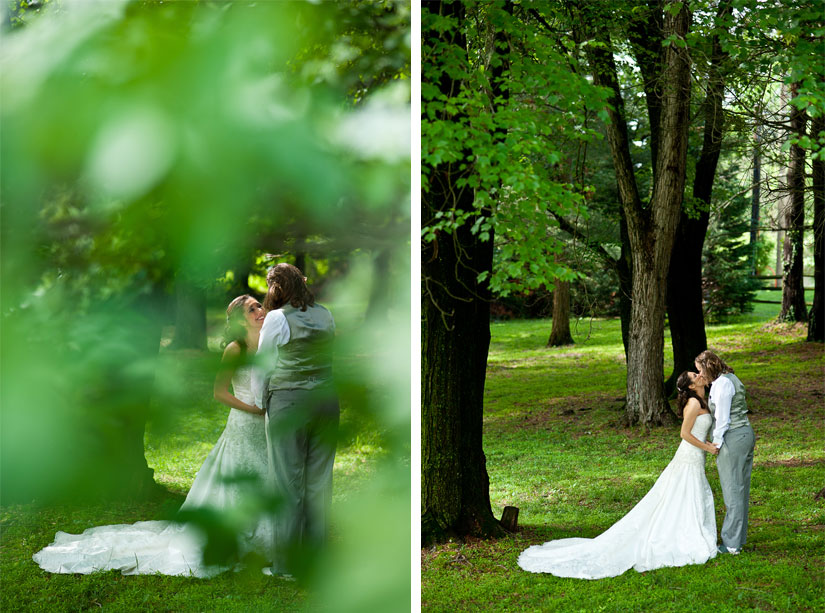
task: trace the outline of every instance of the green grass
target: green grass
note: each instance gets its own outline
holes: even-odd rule
[[[780,309],[780,304],[756,303],[752,303],[753,311],[747,317],[752,317],[758,319],[766,319],[776,317]],[[759,300],[777,302],[782,302],[782,291],[761,290],[756,292],[755,298]],[[805,289],[805,302],[810,306],[813,301],[813,289]]]
[[[825,428],[823,406],[823,345],[804,342],[805,327],[769,324],[764,317],[747,316],[730,323],[707,326],[708,341],[733,367],[748,388],[751,419],[757,436],[751,498],[749,541],[743,556],[718,557],[707,564],[639,573],[632,569],[619,577],[594,581],[567,579],[521,571],[515,561],[526,547],[556,538],[597,536],[625,514],[647,492],[671,458],[680,440],[677,427],[648,430],[622,427],[625,363],[618,320],[582,320],[574,330],[575,346],[546,349],[550,320],[494,323],[485,396],[484,441],[493,510],[498,517],[506,505],[519,507],[520,532],[499,540],[454,542],[422,550],[422,609],[434,611],[494,610],[509,611],[730,611],[738,610],[809,611],[825,609],[825,501],[813,498],[825,484]],[[724,513],[715,462],[708,458],[707,470],[720,526]],[[666,373],[672,366],[672,350],[666,345]]]
[[[43,572],[31,559],[32,554],[53,541],[56,530],[78,533],[92,526],[171,518],[181,504],[201,464],[224,428],[229,409],[212,400],[212,377],[216,356],[197,352],[173,352],[176,364],[186,372],[188,398],[182,406],[154,406],[155,420],[148,425],[145,440],[145,454],[148,463],[155,471],[155,480],[165,489],[152,499],[139,502],[117,502],[56,505],[20,504],[0,507],[0,611],[21,611],[207,611],[212,612],[289,611],[319,606],[311,591],[295,583],[263,576],[258,568],[236,573],[229,572],[208,580],[179,577],[149,576],[123,576],[117,571],[87,575],[53,575]],[[342,404],[341,437],[334,468],[333,514],[344,504],[356,499],[374,484],[377,466],[388,454],[382,447],[382,435],[368,418]],[[334,545],[341,544],[341,527],[332,522],[331,539]],[[210,313],[210,328],[215,334],[220,328],[221,314]],[[209,345],[213,352],[218,350],[218,340],[212,335]],[[353,367],[344,356],[341,369]],[[351,361],[363,360],[363,355],[349,357]]]

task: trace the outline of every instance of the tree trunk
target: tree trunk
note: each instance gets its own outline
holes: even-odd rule
[[[714,180],[720,154],[724,127],[724,115],[723,108],[724,86],[721,67],[727,56],[722,50],[718,35],[713,37],[711,63],[708,78],[707,93],[703,106],[704,113],[703,146],[696,168],[693,189],[693,198],[704,205],[697,218],[693,219],[682,209],[671,256],[667,282],[667,308],[675,368],[665,384],[665,393],[669,396],[675,391],[677,377],[685,370],[695,370],[694,360],[696,356],[707,348],[703,306],[702,281],[702,253],[709,222],[709,212]],[[730,11],[730,2],[720,2],[716,16],[717,23],[722,23]]]
[[[389,249],[382,249],[374,256],[372,282],[369,300],[365,315],[365,320],[374,322],[379,321],[386,321],[388,315],[387,311],[389,303],[389,291],[390,262],[391,252]]]
[[[146,423],[148,418],[155,383],[154,370],[143,373],[142,380],[134,382],[122,406],[126,409],[121,411],[122,430],[118,445],[125,460],[123,477],[118,483],[121,493],[127,497],[144,497],[155,491],[156,485],[153,479],[154,469],[150,468],[145,458],[144,440]],[[160,347],[161,335],[167,298],[160,289],[155,289],[152,295],[138,302],[138,310],[142,315],[138,325],[133,330],[133,341],[130,346],[136,357],[135,363],[157,360]]]
[[[644,257],[653,258],[652,252],[634,257],[634,279],[628,359],[626,421],[630,424],[660,425],[672,421],[672,415],[664,393],[663,378],[663,358],[665,301],[664,297],[665,271],[640,264]]]
[[[676,233],[667,280],[667,310],[674,363],[672,372],[665,384],[665,392],[669,397],[675,389],[678,376],[685,370],[695,370],[694,359],[707,348],[703,306],[702,281],[702,252],[710,215],[704,210],[698,219],[691,219],[682,211]]]
[[[206,324],[206,297],[205,290],[196,283],[179,273],[176,278],[176,313],[174,338],[170,348],[177,349],[190,349],[203,350],[207,349]]]
[[[619,282],[619,307],[622,338],[626,362],[629,354],[631,309],[632,305],[632,289],[633,285],[632,272],[632,258],[624,211],[620,209],[620,221],[621,253],[616,265],[616,269]]]
[[[625,213],[632,258],[632,303],[629,335],[626,416],[628,423],[660,424],[672,422],[674,418],[664,394],[663,354],[666,278],[684,191],[690,94],[690,62],[687,49],[676,45],[669,45],[664,52],[661,80],[661,111],[659,131],[659,151],[654,167],[655,180],[650,204],[646,209],[642,207],[629,150],[627,129],[621,92],[607,28],[603,28],[595,35],[601,45],[589,45],[588,51],[597,84],[611,89],[608,134],[623,209]],[[677,15],[667,14],[664,19],[664,38],[672,34],[681,40],[688,33],[691,17],[684,4]]]
[[[761,212],[760,213],[761,190],[761,153],[760,132],[758,126],[754,134],[755,145],[753,155],[753,163],[751,207],[751,215],[750,238],[752,265],[752,274],[755,276],[759,274],[758,267],[758,230]]]
[[[557,280],[553,294],[553,304],[552,327],[550,336],[548,342],[548,346],[560,346],[574,344],[572,336],[570,332],[569,318],[570,304],[570,285],[568,281]]]
[[[825,252],[825,161],[820,158],[812,160],[812,181],[813,201],[814,271],[815,282],[813,304],[809,314],[808,341],[825,342],[825,302],[823,298],[823,285],[825,285],[825,263],[823,259]],[[813,123],[811,132],[813,138],[817,138],[819,134],[825,132],[825,117],[820,115]]]
[[[482,241],[469,230],[474,222],[472,217],[452,234],[440,233],[434,242],[422,245],[422,446],[421,483],[422,543],[440,541],[451,535],[497,536],[505,534],[491,508],[486,460],[482,447],[483,427],[483,396],[490,337],[490,295],[486,284],[477,282],[478,272],[492,270],[493,240]],[[423,225],[429,224],[437,212],[454,208],[459,211],[473,210],[474,193],[468,189],[456,189],[456,181],[472,172],[468,150],[462,160],[452,164],[444,163],[432,169],[429,192],[422,191]],[[461,30],[465,17],[463,3],[424,3],[422,10],[455,19],[457,27],[440,32],[440,36],[452,36],[451,43],[463,50],[467,45]],[[438,85],[446,96],[455,95],[461,85],[444,71]]]
[[[145,427],[149,415],[155,380],[154,368],[143,368],[128,375],[124,375],[124,364],[154,364],[158,356],[163,325],[168,318],[168,298],[158,286],[149,294],[140,296],[132,306],[128,319],[123,323],[120,332],[125,342],[106,376],[101,379],[101,388],[89,391],[91,404],[99,403],[107,407],[107,414],[99,416],[90,426],[97,430],[94,435],[99,439],[101,457],[105,458],[106,466],[93,481],[101,495],[118,499],[130,499],[143,498],[155,492],[157,487],[153,479],[153,469],[149,468],[145,456],[144,443]]]
[[[306,260],[307,254],[303,251],[298,251],[295,255],[295,266],[307,277]]]
[[[780,321],[807,321],[807,309],[804,296],[803,275],[804,202],[805,182],[805,150],[797,145],[792,145],[787,177],[790,205],[786,210],[785,219],[786,235],[784,247],[782,305],[778,319]],[[790,121],[792,135],[804,136],[806,119],[805,112],[791,106]],[[791,98],[795,97],[799,85],[795,83],[791,87]]]

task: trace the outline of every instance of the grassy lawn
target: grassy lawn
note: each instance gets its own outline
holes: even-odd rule
[[[218,612],[283,611],[329,608],[329,597],[319,597],[327,605],[321,608],[313,591],[296,583],[263,576],[259,568],[225,573],[209,580],[180,577],[148,576],[123,576],[117,571],[87,575],[53,575],[43,572],[31,559],[32,554],[52,542],[57,529],[76,534],[92,526],[171,518],[184,499],[198,469],[224,428],[229,409],[212,400],[212,382],[222,314],[210,313],[210,354],[183,351],[171,353],[179,366],[187,372],[188,400],[183,407],[156,407],[156,419],[148,424],[145,439],[145,456],[163,490],[149,501],[41,506],[33,503],[0,506],[0,611],[24,611],[180,611]],[[383,468],[391,457],[382,446],[386,441],[373,420],[342,403],[341,437],[334,467],[333,523],[330,536],[336,556],[348,546],[342,536],[344,529],[350,536],[353,530],[341,524],[349,521],[345,508],[360,500],[372,500],[376,486],[395,474]],[[408,552],[391,552],[405,573],[404,584],[409,585]],[[343,370],[365,362],[364,353],[341,358]],[[409,543],[409,529],[398,530],[396,513],[391,529],[405,544]],[[409,485],[403,499],[404,524],[409,524]],[[381,521],[372,521],[373,532],[383,536]],[[343,325],[349,329],[345,309],[341,309]],[[379,551],[372,556],[387,568]],[[399,595],[408,608],[409,592]],[[352,584],[350,590],[357,590],[361,584]],[[344,578],[354,573],[338,572]],[[347,608],[340,603],[335,610]],[[395,542],[384,538],[385,545]],[[404,485],[405,479],[394,479]]]
[[[677,427],[649,430],[620,427],[624,393],[625,365],[618,320],[583,320],[574,327],[575,346],[546,349],[550,320],[493,323],[485,401],[485,448],[493,509],[498,517],[506,504],[520,508],[518,533],[504,539],[446,544],[422,550],[422,608],[431,611],[492,610],[563,611],[644,611],[825,610],[825,500],[813,498],[825,484],[825,424],[823,420],[823,346],[804,342],[805,328],[767,323],[773,312],[765,309],[732,323],[708,326],[709,345],[725,358],[748,388],[751,418],[757,437],[751,495],[749,542],[742,556],[717,558],[704,565],[663,569],[639,574],[633,569],[618,577],[593,581],[560,578],[521,571],[516,564],[518,554],[528,546],[559,538],[597,536],[630,510],[649,489],[670,460],[680,440]],[[708,457],[707,468],[720,527],[724,514],[716,464]]]

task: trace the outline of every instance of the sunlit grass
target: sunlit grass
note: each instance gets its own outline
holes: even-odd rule
[[[518,506],[520,531],[507,539],[446,544],[422,551],[422,608],[433,611],[484,610],[577,611],[648,611],[821,610],[825,604],[821,564],[825,551],[825,502],[813,498],[825,483],[825,412],[823,408],[823,345],[804,342],[805,327],[745,319],[707,327],[708,343],[730,362],[747,387],[757,441],[751,496],[749,541],[744,556],[714,559],[706,565],[662,569],[641,574],[631,570],[618,578],[586,581],[525,573],[515,564],[519,553],[528,546],[557,538],[598,535],[629,511],[655,482],[679,445],[678,428],[626,428],[621,426],[626,368],[618,320],[592,320],[574,330],[574,346],[546,348],[551,320],[494,323],[485,395],[484,442],[493,511],[499,517],[504,506]],[[707,459],[707,474],[715,499],[718,526],[722,524],[723,504],[714,460]],[[666,376],[672,366],[672,351],[666,338]]]

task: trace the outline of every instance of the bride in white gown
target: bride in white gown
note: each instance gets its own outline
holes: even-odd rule
[[[705,452],[718,453],[717,448],[705,439],[713,421],[703,396],[706,382],[699,374],[683,372],[677,381],[679,414],[684,413],[681,435],[682,440],[673,458],[651,489],[634,508],[605,532],[594,538],[565,538],[530,547],[519,555],[518,564],[524,570],[537,573],[548,573],[561,577],[592,579],[617,576],[632,568],[640,572],[662,567],[704,563],[717,555],[715,516],[712,493],[705,474]]]
[[[249,482],[268,482],[268,461],[263,411],[254,405],[254,394],[251,388],[251,367],[242,364],[247,354],[255,352],[265,313],[260,302],[245,294],[233,300],[227,309],[227,345],[223,355],[223,366],[215,381],[215,398],[231,408],[225,429],[202,465],[180,511],[207,508],[217,511],[225,511],[243,503]],[[227,570],[228,566],[206,565],[202,559],[205,537],[199,529],[190,524],[171,521],[143,521],[128,525],[114,525],[91,528],[79,535],[58,532],[53,543],[35,554],[33,558],[44,570],[55,573],[89,573],[107,570],[119,570],[124,574],[155,574],[209,577]],[[239,554],[256,552],[270,559],[273,543],[272,522],[266,515],[243,528],[238,543]],[[229,392],[230,379],[233,393]]]

